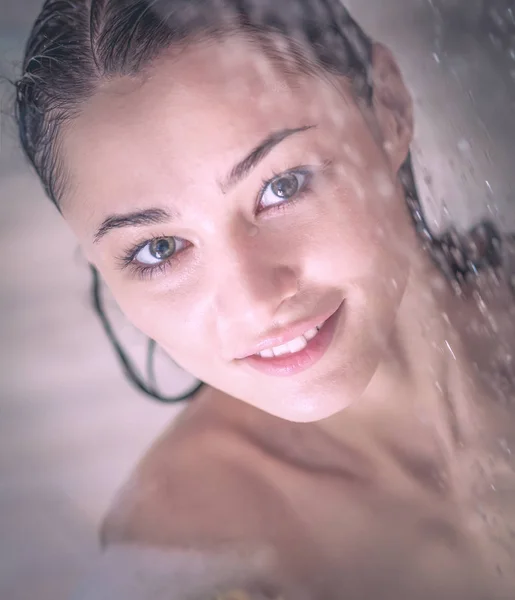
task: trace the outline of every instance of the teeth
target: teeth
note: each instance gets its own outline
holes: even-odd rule
[[[319,327],[315,327],[315,328],[308,330],[305,334],[304,332],[304,337],[305,337],[307,341],[309,341],[314,338],[317,334],[319,330]]]
[[[287,342],[287,344],[282,345],[277,347],[275,347],[272,349],[274,356],[281,356],[285,354],[291,353]]]
[[[289,352],[293,353],[298,352],[302,350],[307,346],[308,340],[303,336],[299,336],[299,337],[287,343],[287,346],[289,350]]]
[[[257,354],[263,358],[271,358],[299,352],[305,348],[308,342],[312,340],[318,333],[323,324],[309,330],[302,335],[287,343],[273,348],[262,351]]]
[[[264,358],[272,358],[274,357],[274,353],[272,349],[267,349],[269,350],[265,350],[259,353],[260,356]]]

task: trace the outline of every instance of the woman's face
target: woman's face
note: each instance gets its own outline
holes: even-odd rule
[[[69,185],[62,204],[63,213],[76,233],[89,260],[97,266],[126,316],[143,332],[158,342],[182,368],[210,385],[277,416],[294,421],[315,421],[340,411],[362,394],[379,364],[408,281],[413,234],[397,179],[397,171],[406,156],[411,132],[405,90],[387,50],[375,48],[376,110],[361,111],[348,81],[289,74],[266,60],[252,44],[235,37],[222,42],[200,44],[160,59],[144,77],[106,82],[64,131],[61,150]]]

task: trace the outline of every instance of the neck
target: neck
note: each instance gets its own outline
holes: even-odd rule
[[[474,421],[475,411],[474,390],[476,383],[459,336],[447,314],[447,308],[453,301],[453,292],[422,252],[414,260],[409,280],[384,357],[363,396],[345,411],[325,421],[324,427],[336,436],[346,421],[366,423],[368,427],[384,436],[402,439],[405,446],[425,444],[447,461],[451,461],[458,450],[474,443]]]

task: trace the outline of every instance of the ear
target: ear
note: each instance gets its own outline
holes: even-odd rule
[[[384,149],[389,159],[393,171],[397,173],[407,157],[413,136],[413,105],[411,96],[405,85],[399,68],[391,51],[381,44],[374,44],[373,51],[373,106],[380,132]]]

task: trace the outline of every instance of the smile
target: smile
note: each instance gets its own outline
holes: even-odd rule
[[[268,359],[288,354],[293,354],[301,351],[305,349],[310,341],[315,338],[325,322],[320,325],[308,330],[303,334],[284,344],[264,350],[258,353],[259,356],[263,358]]]
[[[343,311],[344,303],[342,302],[335,312],[319,325],[311,328],[302,334],[278,346],[271,346],[264,348],[257,353],[241,359],[242,363],[253,369],[268,375],[277,376],[289,376],[297,374],[311,367],[324,356],[331,345],[341,315]]]

